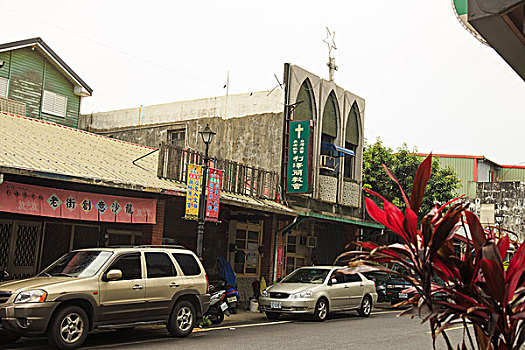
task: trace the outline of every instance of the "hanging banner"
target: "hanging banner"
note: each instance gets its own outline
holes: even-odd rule
[[[222,170],[210,168],[209,171],[209,176],[207,188],[206,219],[208,221],[214,222],[218,222],[219,209],[220,197],[220,192],[222,176]]]
[[[201,178],[201,173],[202,167],[199,165],[189,164],[188,167],[187,185],[186,200],[186,206],[185,219],[192,220],[198,220],[199,211],[200,197],[202,189]]]
[[[52,217],[77,220],[132,223],[141,223],[156,224],[156,200],[106,195],[93,193],[72,191],[10,182],[3,182],[0,186],[0,211],[22,214]]]
[[[306,193],[310,192],[309,183],[309,172],[310,168],[309,159],[310,121],[306,120],[304,121],[290,121],[288,161],[287,182],[287,193]]]

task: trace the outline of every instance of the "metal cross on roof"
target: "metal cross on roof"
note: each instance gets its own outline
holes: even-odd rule
[[[332,58],[331,54],[333,49],[337,49],[335,42],[335,31],[333,32],[330,31],[328,27],[326,27],[326,33],[327,31],[326,38],[322,41],[325,42],[327,44],[329,52],[329,58]],[[331,44],[330,41],[329,41],[331,38]]]
[[[335,59],[332,55],[332,50],[337,49],[337,47],[335,43],[335,31],[331,32],[327,26],[326,28],[327,35],[326,38],[322,41],[327,44],[329,53],[329,61],[327,64],[329,68],[329,80],[333,82],[334,72],[335,71],[339,69],[335,63]],[[331,38],[331,43],[330,41]]]

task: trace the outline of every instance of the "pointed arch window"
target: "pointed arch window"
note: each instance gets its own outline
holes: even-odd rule
[[[300,121],[305,120],[309,120],[314,119],[315,108],[314,101],[312,97],[312,89],[310,81],[307,78],[302,84],[299,90],[296,100],[297,105],[293,111],[293,120]]]
[[[358,107],[356,103],[354,103],[351,109],[347,120],[345,138],[345,148],[356,152],[359,145],[360,138],[359,131],[359,124],[358,120],[359,116],[359,111]],[[343,177],[346,179],[355,179],[356,172],[355,169],[355,156],[349,156],[344,158],[344,164]]]
[[[339,167],[339,159],[334,152],[335,141],[338,135],[338,114],[339,116],[337,99],[333,91],[332,91],[327,99],[323,113],[322,123],[321,146],[321,174],[333,176],[337,176]]]

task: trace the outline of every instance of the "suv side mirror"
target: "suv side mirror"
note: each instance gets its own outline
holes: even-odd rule
[[[336,278],[332,278],[328,281],[328,285],[330,285],[337,284],[337,280]]]
[[[107,280],[111,281],[115,281],[121,279],[122,277],[122,271],[118,269],[113,269],[108,272],[107,272],[106,276]]]

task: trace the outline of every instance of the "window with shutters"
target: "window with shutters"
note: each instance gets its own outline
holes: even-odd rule
[[[168,130],[168,143],[178,147],[185,147],[185,129],[179,129],[175,130]]]
[[[44,90],[42,105],[42,112],[62,117],[66,117],[67,97],[59,94]]]
[[[1,78],[0,76],[0,97],[5,98],[7,98],[9,80],[5,78]]]

